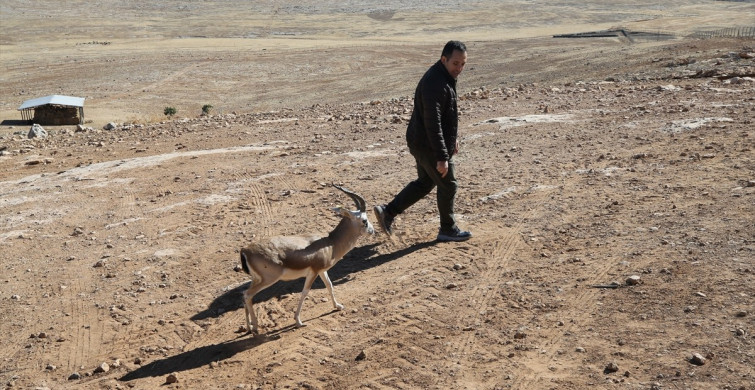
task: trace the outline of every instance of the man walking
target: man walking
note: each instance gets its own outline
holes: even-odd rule
[[[438,241],[465,241],[472,237],[471,232],[460,230],[456,223],[454,212],[454,202],[457,189],[453,157],[458,151],[458,116],[456,82],[467,61],[466,45],[458,41],[449,41],[444,47],[440,60],[428,69],[417,85],[415,92],[413,113],[407,128],[406,138],[409,149],[416,161],[417,179],[409,183],[388,204],[375,206],[374,213],[382,230],[388,235],[392,235],[392,226],[395,216],[402,213],[437,187],[437,203],[440,219]]]

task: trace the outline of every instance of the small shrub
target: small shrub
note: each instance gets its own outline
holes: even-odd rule
[[[164,111],[164,115],[171,117],[177,113],[177,110],[173,107],[165,107]]]
[[[204,104],[206,105],[202,106],[202,113],[205,115],[209,115],[210,111],[212,110],[213,106],[209,104]]]

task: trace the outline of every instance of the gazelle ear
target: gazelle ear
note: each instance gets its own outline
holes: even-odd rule
[[[345,209],[341,207],[336,207],[331,210],[334,212],[334,213],[342,217],[344,217],[350,214],[349,210]]]

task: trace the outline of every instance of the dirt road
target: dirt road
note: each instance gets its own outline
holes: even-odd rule
[[[0,333],[0,379],[6,388],[141,389],[356,389],[614,389],[751,389],[755,378],[755,304],[755,202],[753,42],[744,38],[632,42],[616,39],[556,40],[545,36],[539,38],[470,40],[470,66],[460,78],[462,143],[457,162],[461,186],[456,207],[462,225],[476,235],[466,243],[435,243],[438,222],[433,197],[420,201],[398,219],[393,241],[380,234],[366,237],[329,273],[344,311],[333,312],[324,286],[318,280],[303,307],[304,328],[291,327],[303,281],[279,283],[257,295],[256,305],[264,334],[254,339],[238,330],[245,324],[241,296],[249,277],[235,270],[240,246],[278,234],[326,233],[339,222],[330,208],[353,203],[329,183],[339,183],[363,195],[369,207],[389,200],[413,175],[412,159],[403,142],[415,82],[436,55],[436,43],[273,49],[231,57],[232,50],[219,47],[217,57],[200,60],[179,50],[132,62],[127,52],[113,51],[113,63],[124,73],[117,77],[91,60],[92,117],[105,119],[108,105],[140,117],[179,101],[179,118],[150,122],[134,120],[108,132],[95,120],[79,133],[72,127],[48,128],[48,138],[26,140],[27,126],[4,127],[0,140]],[[41,81],[26,90],[8,76],[2,80],[2,104],[41,91]],[[242,78],[239,64],[253,57],[254,65],[269,72],[264,79]],[[3,64],[9,71],[32,68],[3,50]],[[71,80],[51,75],[48,80],[66,91]],[[203,102],[218,107],[209,117],[198,115]],[[216,91],[228,105],[217,104],[202,91]],[[260,99],[244,105],[253,90]],[[306,80],[292,79],[292,74],[310,74]],[[746,2],[725,6],[751,8]]]

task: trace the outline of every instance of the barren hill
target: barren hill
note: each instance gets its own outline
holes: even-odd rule
[[[0,379],[6,388],[141,389],[586,389],[751,389],[755,379],[755,282],[755,203],[753,39],[722,38],[629,42],[621,38],[538,38],[470,40],[470,67],[461,75],[461,149],[456,161],[461,185],[456,207],[462,225],[475,235],[466,243],[438,243],[434,197],[425,198],[398,219],[393,241],[380,233],[366,237],[329,273],[344,309],[335,313],[319,280],[303,306],[304,328],[291,327],[303,281],[279,283],[257,295],[256,306],[264,333],[255,339],[245,334],[241,295],[250,279],[237,269],[239,247],[272,235],[327,232],[339,221],[330,208],[352,202],[329,184],[341,184],[363,195],[369,207],[385,202],[413,177],[414,167],[403,140],[415,82],[436,55],[437,42],[279,50],[269,63],[283,64],[251,107],[215,104],[196,91],[229,88],[228,80],[239,80],[238,95],[244,95],[245,81],[239,72],[213,73],[219,64],[239,64],[227,50],[197,68],[194,57],[171,78],[117,93],[93,71],[91,88],[101,88],[92,100],[161,111],[170,99],[158,96],[170,84],[177,102],[212,103],[218,110],[206,116],[181,105],[176,119],[122,121],[111,131],[95,121],[82,128],[48,127],[48,138],[27,139],[28,126],[4,126],[0,141],[0,331]],[[149,78],[150,59],[122,63],[124,72]],[[13,78],[2,79],[2,100],[7,104],[21,89]],[[180,57],[179,51],[154,57],[157,69]],[[32,69],[2,53],[3,66]],[[308,80],[291,79],[302,72],[313,72]],[[311,58],[322,59],[333,67],[315,65]],[[110,66],[120,65],[122,51]],[[53,78],[65,88],[67,79]]]

